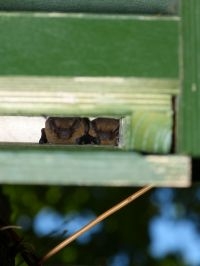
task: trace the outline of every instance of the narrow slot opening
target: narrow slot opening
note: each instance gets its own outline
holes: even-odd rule
[[[114,146],[121,147],[122,139],[122,118],[110,117],[43,117],[7,116],[0,116],[0,144],[13,143],[26,143],[47,145],[45,144],[54,145],[80,145],[103,146]]]
[[[51,144],[74,145],[95,145],[114,146],[119,146],[120,140],[120,119],[116,118],[108,117],[99,117],[95,118],[83,117],[48,117],[45,123],[45,127],[41,129],[41,137],[39,141],[40,144]]]

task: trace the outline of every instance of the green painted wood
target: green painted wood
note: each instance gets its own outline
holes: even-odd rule
[[[139,151],[150,153],[154,153],[166,154],[170,153],[172,142],[172,129],[173,125],[172,112],[170,109],[168,112],[160,112],[150,111],[146,112],[144,111],[137,111],[133,112],[131,123],[131,134],[129,147],[134,150]]]
[[[0,54],[0,75],[13,75],[60,76],[125,76],[175,78],[178,78],[178,19],[165,17],[141,17],[131,16],[67,14],[35,13],[0,13],[0,41],[1,45]]]
[[[178,9],[178,0],[139,0],[141,1],[133,0],[108,0],[104,1],[98,0],[72,0],[74,1],[68,0],[36,0],[32,1],[28,0],[0,0],[0,10],[8,10],[12,11],[14,10],[31,11],[35,10],[40,11],[46,11],[77,12],[93,12],[98,13],[96,12],[116,13],[143,13],[147,14],[151,13],[158,14],[172,14],[177,13]]]
[[[29,147],[23,149],[21,146],[11,149],[1,146],[0,155],[0,184],[32,184],[73,185],[124,186],[139,186],[149,184],[153,184],[156,186],[188,186],[190,182],[190,162],[188,158],[175,156],[150,156],[144,157],[136,153],[109,150],[85,149],[54,148],[50,147],[43,148],[43,150]]]
[[[145,93],[160,94],[164,94],[177,95],[179,92],[179,83],[178,79],[162,78],[152,78],[130,77],[117,76],[113,77],[99,76],[93,77],[89,76],[85,77],[78,76],[74,77],[60,77],[44,76],[40,77],[36,76],[0,76],[0,91],[9,91],[13,93],[15,91],[25,92],[28,91],[38,92],[43,91],[47,92],[68,91],[70,90],[76,92],[86,91],[87,92],[102,91],[103,93],[108,92],[120,92],[122,91],[129,94],[132,93],[141,93],[145,97]]]
[[[178,148],[179,152],[189,154],[193,156],[200,156],[200,120],[199,116],[200,110],[200,0],[182,0],[181,39],[181,71],[182,89],[179,101],[178,131],[177,136],[178,144]]]
[[[85,78],[53,78],[49,77],[44,78],[32,77],[0,77],[0,115],[76,115],[80,116],[85,115],[89,116],[106,115],[113,115],[122,116],[132,112],[134,110],[163,111],[165,112],[171,110],[171,95],[177,95],[178,91],[178,81],[169,79],[154,79],[132,78],[123,78],[119,77],[111,78],[93,78],[89,77]]]

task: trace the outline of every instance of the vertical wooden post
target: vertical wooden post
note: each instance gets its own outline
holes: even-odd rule
[[[177,136],[178,148],[179,152],[188,154],[194,157],[196,156],[200,156],[200,0],[182,0],[181,11],[181,15],[180,54],[180,64],[181,86],[182,86],[181,93],[179,100],[178,128]]]

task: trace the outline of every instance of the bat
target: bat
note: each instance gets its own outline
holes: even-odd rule
[[[119,119],[107,118],[97,118],[91,121],[87,118],[75,117],[49,117],[45,123],[45,128],[42,128],[41,133],[41,137],[39,141],[40,144],[48,143],[55,144],[81,145],[85,144],[100,145],[114,145],[114,146],[118,145],[119,139],[119,128],[120,124]]]
[[[119,128],[120,124],[119,119],[109,118],[96,118],[90,122],[90,126],[89,135],[90,135],[95,138],[97,138],[99,144],[102,145],[110,145],[117,146],[119,142]]]
[[[87,135],[89,130],[90,124],[90,122],[88,118],[73,117],[50,117],[46,120],[45,124],[45,128],[41,129],[42,134],[41,138],[39,142],[41,144],[47,143],[56,144],[80,144],[81,140],[83,142],[82,137],[83,139],[83,136]]]

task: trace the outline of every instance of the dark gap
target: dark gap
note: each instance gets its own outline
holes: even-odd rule
[[[176,141],[177,125],[177,98],[178,97],[174,96],[172,98],[172,113],[173,111],[172,118],[172,142],[171,146],[170,153],[173,154],[176,152]]]
[[[32,11],[43,12],[64,12],[68,13],[70,12],[77,13],[75,12],[87,13],[120,14],[131,14],[168,15],[177,15],[179,8],[179,0],[159,0],[155,1],[143,0],[138,1],[128,0],[115,0],[111,1],[93,0],[72,0],[36,0],[32,1],[28,0],[0,0],[0,10],[7,11]]]
[[[192,183],[200,182],[200,158],[192,158]]]

